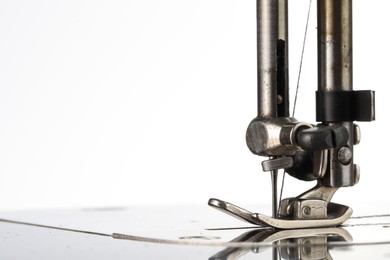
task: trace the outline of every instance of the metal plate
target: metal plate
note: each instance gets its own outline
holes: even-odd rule
[[[276,257],[280,259],[347,259],[365,259],[369,257],[380,259],[390,258],[390,214],[386,214],[389,210],[383,207],[365,206],[341,228],[327,229],[311,229],[280,231],[253,226],[221,214],[205,205],[201,206],[138,207],[94,209],[37,211],[21,212],[1,212],[0,230],[1,248],[0,255],[2,259],[84,259],[88,258],[99,259],[113,258],[120,259],[136,258],[141,259],[159,258],[168,259],[247,259],[258,258],[270,259]],[[373,214],[361,214],[367,210]]]

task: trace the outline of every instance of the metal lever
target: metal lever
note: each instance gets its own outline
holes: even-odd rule
[[[293,166],[293,159],[290,157],[281,157],[279,158],[267,160],[262,162],[262,167],[263,171],[271,171],[276,170],[289,168]]]
[[[330,149],[335,148],[339,148],[346,145],[349,140],[349,135],[348,130],[344,127],[340,125],[331,125],[327,126],[319,125],[319,126],[303,130],[300,131],[297,136],[297,142],[300,147],[304,150],[309,151],[316,151]]]

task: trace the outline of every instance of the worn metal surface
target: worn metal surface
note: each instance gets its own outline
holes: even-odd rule
[[[317,2],[317,15],[318,49],[318,90],[327,91],[341,91],[352,90],[352,0],[322,0]]]
[[[289,112],[289,62],[288,55],[289,51],[288,36],[288,0],[279,0],[278,11],[278,30],[277,53],[277,117],[287,117],[290,115]]]
[[[320,218],[298,218],[298,216],[294,216],[294,219],[290,219],[270,217],[259,213],[253,213],[228,202],[216,199],[209,199],[209,205],[218,209],[225,213],[253,224],[264,226],[272,227],[278,229],[293,229],[310,228],[331,227],[338,226],[342,224],[349,219],[352,214],[352,209],[346,206],[338,204],[332,203],[328,203],[327,213],[325,217]]]
[[[296,153],[296,151],[301,150],[293,144],[283,144],[290,136],[289,132],[286,139],[284,135],[285,133],[284,129],[294,131],[290,126],[297,123],[296,119],[293,118],[277,117],[274,118],[257,118],[253,120],[250,124],[247,129],[246,135],[246,139],[247,145],[251,152],[257,155],[266,156],[271,156],[292,155]]]
[[[278,1],[272,0],[257,0],[257,50],[258,88],[258,117],[277,117],[277,55],[278,25],[279,16],[278,13]]]
[[[353,81],[352,74],[352,0],[317,0],[317,7],[318,57],[318,90],[325,91],[347,91],[352,90]]]
[[[353,90],[353,77],[352,56],[353,52],[352,45],[352,0],[321,0],[317,2],[317,16],[318,20],[317,24],[318,40],[318,91],[349,91]],[[347,146],[351,152],[351,161],[347,164],[339,161],[338,154],[338,149],[330,149],[330,159],[329,170],[324,179],[324,185],[335,187],[353,186],[355,182],[353,156],[354,131],[355,129],[352,122],[336,122],[336,124],[343,126],[348,130],[350,137]],[[323,122],[326,123],[334,123],[332,122]]]

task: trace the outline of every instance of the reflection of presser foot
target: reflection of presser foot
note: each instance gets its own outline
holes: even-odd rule
[[[345,222],[352,214],[352,209],[346,206],[334,203],[328,203],[327,208],[327,217],[322,219],[282,219],[274,218],[257,213],[253,213],[249,211],[239,207],[233,204],[217,199],[211,198],[208,203],[211,206],[237,218],[248,222],[252,224],[263,226],[267,226],[279,229],[293,229],[312,228],[331,227],[338,226]]]
[[[342,228],[316,228],[314,229],[305,229],[276,231],[271,229],[260,229],[252,230],[241,235],[230,241],[233,242],[248,242],[261,243],[265,246],[242,248],[229,247],[215,254],[209,258],[209,260],[230,259],[237,259],[242,256],[251,251],[257,254],[270,247],[266,245],[272,244],[280,249],[276,253],[280,255],[278,259],[332,259],[328,250],[328,241],[349,242],[353,240],[348,231]]]

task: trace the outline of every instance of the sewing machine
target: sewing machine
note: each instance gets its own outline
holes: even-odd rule
[[[258,52],[258,115],[248,126],[246,137],[248,147],[253,154],[267,158],[262,162],[263,171],[270,172],[272,187],[272,216],[255,213],[218,199],[209,199],[209,205],[253,225],[237,223],[235,219],[215,215],[207,206],[145,206],[79,209],[75,210],[42,210],[22,212],[2,212],[0,222],[3,237],[1,255],[5,258],[73,258],[97,258],[105,256],[126,259],[133,257],[148,259],[159,257],[174,259],[234,259],[255,254],[274,259],[331,259],[334,254],[342,259],[356,258],[369,251],[369,256],[376,259],[389,256],[389,240],[390,216],[387,209],[363,207],[364,211],[353,217],[351,207],[330,202],[338,188],[354,186],[359,182],[359,167],[354,161],[353,146],[360,142],[360,130],[354,121],[371,121],[375,119],[374,91],[352,91],[352,0],[318,0],[318,89],[316,95],[317,124],[301,122],[294,118],[295,112],[290,113],[288,45],[288,13],[286,0],[257,0]],[[293,177],[303,181],[313,181],[317,183],[313,188],[292,198],[282,198],[278,193],[278,171],[284,171]]]
[[[352,215],[352,208],[331,202],[333,195],[339,188],[353,186],[358,183],[360,173],[359,166],[354,163],[353,146],[360,143],[360,128],[354,121],[371,121],[375,119],[375,91],[353,91],[352,65],[352,0],[330,0],[318,1],[317,8],[318,87],[316,93],[316,125],[299,121],[289,114],[288,56],[288,5],[286,0],[257,0],[257,10],[258,96],[258,115],[249,125],[246,134],[246,141],[249,149],[254,155],[270,157],[262,163],[263,171],[271,173],[272,183],[272,218],[259,213],[253,213],[223,200],[209,199],[209,205],[250,223],[269,226],[280,229],[312,228],[338,226],[345,222]],[[305,181],[317,181],[317,186],[295,197],[283,199],[278,205],[277,182],[278,170],[283,170],[293,177]]]

